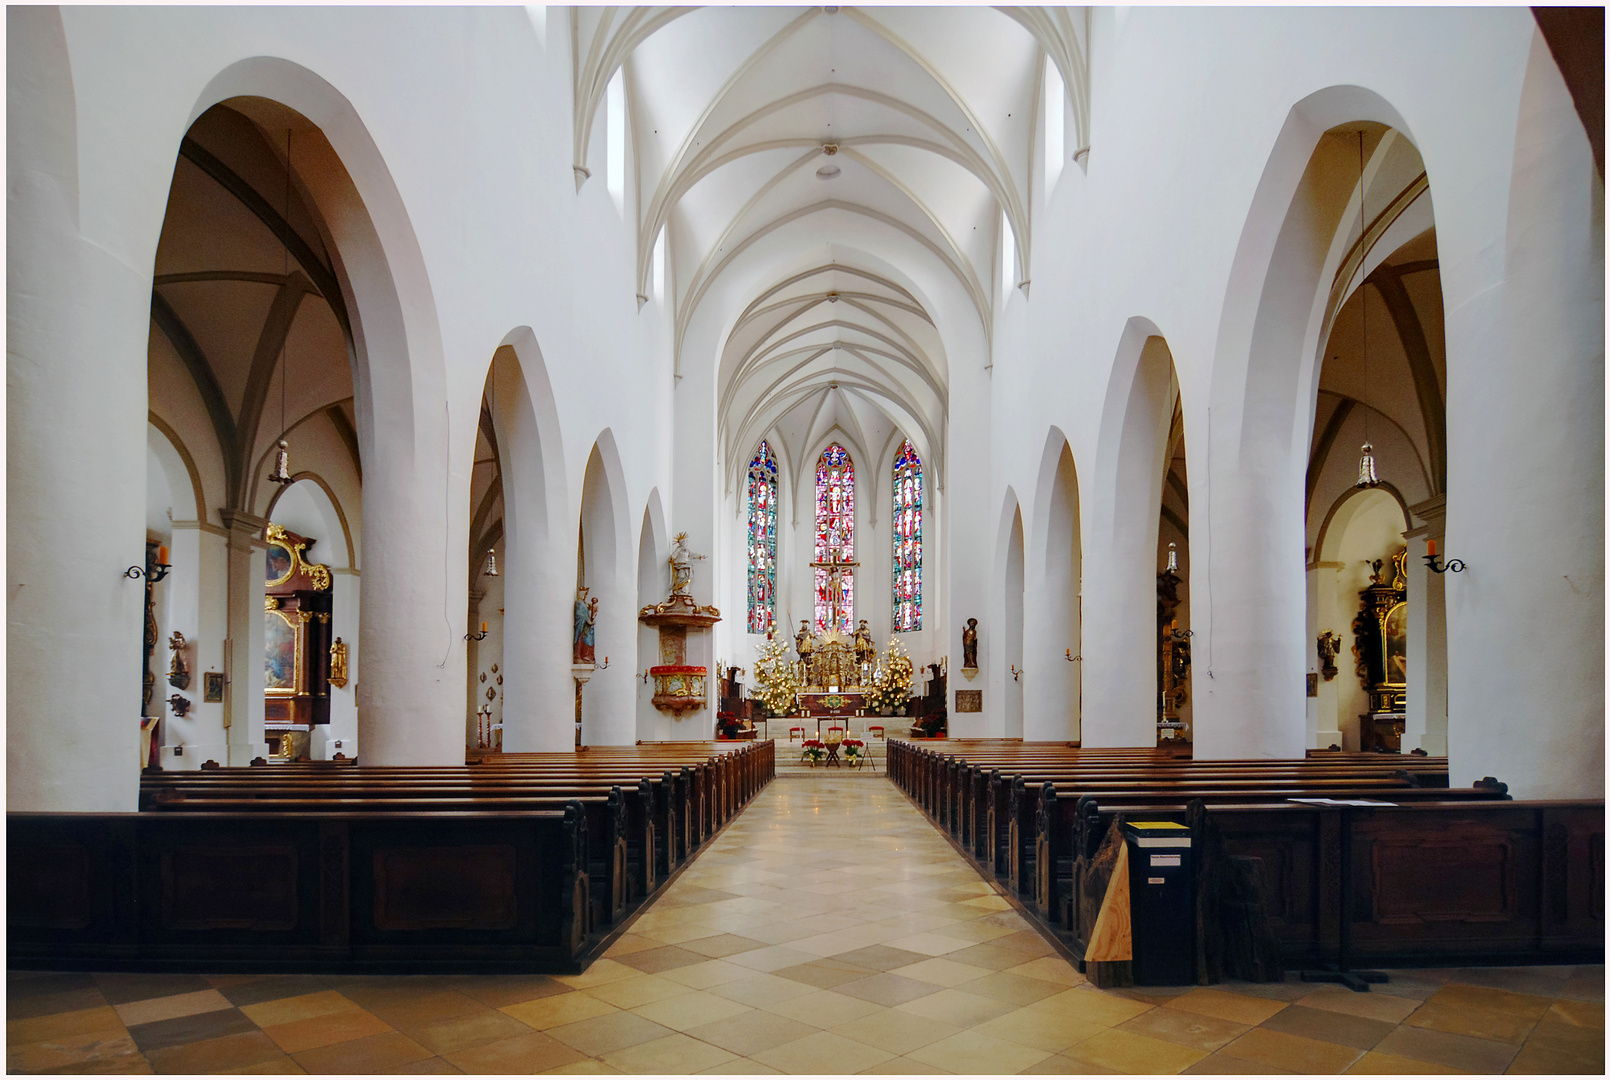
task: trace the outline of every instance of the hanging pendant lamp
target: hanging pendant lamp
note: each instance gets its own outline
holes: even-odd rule
[[[1358,297],[1361,317],[1361,346],[1363,361],[1365,387],[1370,387],[1369,372],[1369,356],[1367,330],[1367,298],[1364,292],[1364,275],[1367,252],[1365,242],[1363,129],[1358,132],[1359,148],[1359,190],[1360,252],[1359,270],[1361,277]],[[1361,448],[1361,454],[1355,487],[1370,488],[1380,485],[1372,444],[1369,439],[1369,423],[1367,405],[1364,412],[1365,440]]]
[[[290,472],[288,444],[282,437],[278,443],[274,468],[267,479],[272,483],[286,486],[294,482]],[[286,385],[288,381],[288,332],[282,345],[281,366],[282,398],[282,432],[286,431]],[[286,149],[286,174],[284,222],[289,229],[289,208],[291,181],[291,132],[288,127]],[[283,249],[282,263],[285,277],[288,281],[289,273],[288,261],[289,250],[287,244]]]

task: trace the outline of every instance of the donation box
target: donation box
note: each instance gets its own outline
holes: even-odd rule
[[[1141,821],[1125,823],[1124,836],[1128,851],[1134,983],[1138,986],[1178,986],[1195,984],[1195,873],[1191,833],[1185,826],[1170,822]]]

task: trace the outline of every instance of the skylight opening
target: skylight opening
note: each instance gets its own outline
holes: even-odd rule
[[[1001,268],[1000,273],[1003,301],[1010,298],[1011,291],[1016,283],[1015,278],[1015,242],[1010,223],[1003,209],[1000,215],[999,224],[1001,239]]]
[[[1060,73],[1051,58],[1047,57],[1044,62],[1043,92],[1045,196],[1048,201],[1066,162],[1065,135],[1065,113],[1066,91]]]
[[[623,77],[623,71],[618,69],[607,86],[606,97],[606,179],[607,187],[618,208],[624,212],[626,165],[626,116]]]

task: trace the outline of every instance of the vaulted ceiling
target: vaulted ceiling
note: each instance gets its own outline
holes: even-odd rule
[[[1033,244],[1033,207],[1044,200],[1035,166],[1047,57],[1063,86],[1067,157],[1075,157],[1088,129],[1085,8],[754,7],[750,8],[574,8],[571,12],[576,88],[577,183],[594,182],[587,168],[611,77],[623,71],[635,196],[626,200],[638,236],[637,293],[651,296],[655,245],[664,231],[678,373],[697,363],[717,366],[723,458],[739,469],[761,436],[779,437],[781,419],[812,440],[833,429],[866,432],[870,410],[913,439],[928,459],[942,459],[951,355],[942,327],[966,319],[986,346],[1008,285],[1027,287]],[[729,329],[717,355],[689,356],[689,329],[698,318]],[[964,313],[929,311],[938,296],[963,298]]]

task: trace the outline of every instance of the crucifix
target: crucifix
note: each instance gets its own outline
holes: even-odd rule
[[[828,559],[809,563],[812,568],[826,571],[825,597],[827,606],[827,616],[823,632],[842,625],[847,628],[850,613],[845,594],[844,577],[846,571],[859,566],[858,562],[844,560],[843,549],[835,530],[829,536]]]

